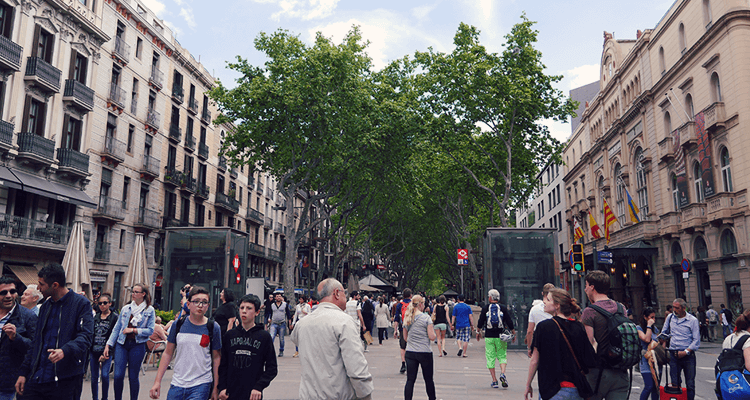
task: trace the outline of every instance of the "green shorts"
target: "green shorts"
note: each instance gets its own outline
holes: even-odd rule
[[[487,369],[494,369],[496,360],[501,364],[507,364],[507,349],[508,343],[503,341],[499,338],[485,338],[485,353],[487,364]]]

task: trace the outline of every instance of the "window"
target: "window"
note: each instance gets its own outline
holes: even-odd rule
[[[197,178],[199,183],[205,185],[206,183],[206,179],[207,167],[205,164],[199,163],[198,170],[198,176]]]
[[[224,193],[225,179],[223,175],[222,174],[218,174],[217,177],[217,193]]]
[[[722,100],[722,96],[720,80],[718,75],[715,71],[711,76],[711,80],[712,98],[713,102],[721,102]]]
[[[183,96],[183,75],[176,70],[174,70],[173,76],[173,80],[172,91],[173,95],[182,96]]]
[[[33,55],[51,64],[53,63],[53,56],[54,44],[53,35],[46,31],[47,30],[42,29],[40,25],[36,25],[34,35],[34,41],[36,49]]]
[[[695,116],[693,101],[691,94],[687,94],[685,98],[685,105],[686,111],[690,119],[691,119]]]
[[[22,125],[22,132],[30,133],[34,133],[40,136],[44,137],[46,113],[46,104],[28,95],[26,98],[24,109],[24,119]]]
[[[223,213],[217,210],[215,212],[215,226],[219,227],[222,226],[223,222]]]
[[[706,29],[710,28],[710,27],[712,23],[712,17],[710,1],[708,0],[703,0],[703,14],[704,24],[706,27]]]
[[[14,8],[9,6],[3,3],[0,6],[0,35],[12,40]]]
[[[140,59],[142,58],[143,41],[139,36],[137,39],[135,53],[137,58]]]
[[[124,177],[123,189],[122,198],[124,208],[127,210],[128,206],[128,200],[131,181],[131,177]]]
[[[694,260],[700,260],[704,259],[708,257],[708,253],[707,246],[704,239],[700,236],[695,239],[694,246]]]
[[[194,147],[194,139],[193,134],[194,126],[194,122],[193,118],[189,117],[187,119],[186,133],[185,136],[187,142],[188,138],[192,138],[192,142]]]
[[[168,149],[167,169],[174,170],[176,167],[176,149],[174,146],[170,145]]]
[[[636,167],[636,175],[637,193],[639,205],[640,217],[641,220],[647,220],[649,210],[647,182],[647,171],[644,162],[644,157],[642,149],[638,148],[636,151],[635,159]]]
[[[664,115],[664,123],[665,133],[668,135],[672,132],[671,119],[669,112],[665,112]]]
[[[619,163],[615,165],[614,173],[616,184],[616,211],[619,222],[621,226],[625,226],[626,221],[625,216],[625,190],[624,183],[621,177],[622,173],[620,164]]]
[[[132,89],[131,94],[131,113],[136,114],[137,112],[137,103],[139,88],[139,83],[138,79],[134,78],[133,81]]]
[[[736,254],[738,251],[735,237],[733,233],[730,229],[726,229],[721,236],[721,247],[722,255],[727,255]]]
[[[205,206],[201,204],[196,204],[195,219],[195,225],[198,226],[204,226],[205,222]]]
[[[124,230],[123,228],[121,231],[120,229],[119,245],[119,249],[121,249],[121,251],[124,247],[126,232],[125,228]]]
[[[87,76],[87,58],[79,53],[75,50],[71,48],[71,58],[69,74],[69,79],[80,83],[85,85]]]
[[[175,193],[167,191],[165,194],[165,215],[167,218],[176,219],[176,203],[177,197]]]
[[[64,126],[63,134],[61,142],[61,147],[66,149],[70,149],[80,151],[81,133],[82,126],[81,121],[68,115],[65,114],[63,128]]]
[[[135,126],[131,124],[129,127],[128,135],[127,140],[127,152],[132,154],[133,150],[133,144],[135,133]]]
[[[151,112],[155,110],[156,97],[156,93],[152,90],[150,90],[149,93],[148,107],[148,111]]]
[[[186,154],[184,157],[184,171],[183,171],[187,177],[191,178],[193,177],[194,163],[194,158]]]
[[[605,180],[603,176],[600,176],[598,182],[598,191],[601,197],[602,195],[603,197],[604,190]],[[601,203],[600,212],[603,216],[603,210],[604,206],[603,201]]]
[[[183,197],[181,199],[181,219],[180,217],[181,222],[186,226],[189,220],[190,208],[190,202],[189,198]]]
[[[105,143],[113,146],[114,144],[112,141],[116,138],[116,134],[117,120],[116,116],[112,115],[113,114],[108,114],[106,131],[105,132],[105,136],[106,141],[111,143]]]
[[[663,47],[660,47],[658,53],[659,51],[659,65],[661,72],[663,76],[666,72],[666,68],[664,51]]]
[[[679,193],[677,181],[677,178],[675,174],[671,174],[671,178],[672,194],[674,211],[679,211],[680,209]]]
[[[721,168],[722,181],[723,185],[723,190],[726,192],[733,192],[731,169],[730,163],[730,159],[727,147],[722,147],[720,156]]]
[[[683,253],[680,246],[679,242],[674,242],[671,249],[672,263],[681,263],[681,262],[683,258]]]
[[[693,166],[693,170],[694,184],[696,196],[696,202],[704,202],[704,196],[702,176],[702,171],[699,163],[697,161]]]
[[[685,28],[683,23],[680,23],[678,30],[679,42],[680,49],[681,53],[685,53],[686,49],[686,48]]]

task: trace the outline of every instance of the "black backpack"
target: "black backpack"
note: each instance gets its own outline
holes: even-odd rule
[[[206,326],[208,330],[209,344],[209,350],[211,351],[213,350],[214,318],[209,318]],[[180,318],[180,319],[176,321],[175,326],[176,331],[175,334],[175,341],[177,335],[179,333],[182,326],[188,317],[189,316],[185,315]]]
[[[640,362],[641,356],[641,351],[640,340],[635,323],[627,317],[621,304],[617,303],[617,312],[613,314],[608,312],[599,306],[591,304],[590,307],[604,316],[607,320],[607,343],[600,343],[601,349],[598,353],[608,367],[615,369],[629,369]]]
[[[750,335],[743,335],[732,349],[723,349],[718,358],[715,365],[716,386],[715,391],[719,400],[726,400],[744,398],[750,394],[750,386],[748,383],[748,376],[744,374],[745,366],[744,354],[742,349],[746,341],[750,339]]]

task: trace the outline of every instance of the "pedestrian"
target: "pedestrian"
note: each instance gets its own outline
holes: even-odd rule
[[[735,332],[731,334],[723,340],[722,349],[730,349],[734,347],[740,339],[744,336],[750,335],[750,310],[746,310],[741,314],[739,315],[735,322],[736,328]],[[750,371],[750,340],[747,340],[742,348],[744,359],[744,363],[746,371]]]
[[[352,318],[345,312],[347,300],[343,285],[335,279],[329,278],[319,283],[317,287],[317,296],[320,302],[316,311],[298,323],[291,336],[291,340],[299,346],[301,370],[299,396],[300,400],[317,399],[370,399],[374,388],[367,361],[364,356],[363,348],[358,342],[359,328]]]
[[[596,365],[595,353],[586,333],[586,328],[573,317],[580,309],[576,300],[572,298],[567,291],[559,288],[551,288],[543,299],[545,312],[553,316],[552,318],[542,321],[537,325],[532,338],[532,353],[526,387],[525,399],[533,398],[532,382],[535,374],[539,373],[538,382],[540,399],[545,400],[580,400],[589,398],[594,393],[585,375]]]
[[[457,356],[467,357],[467,351],[469,342],[474,328],[473,321],[473,311],[468,305],[464,303],[464,294],[458,294],[458,303],[453,307],[452,322],[452,327],[456,333],[456,337],[459,343],[459,349]]]
[[[311,311],[311,306],[307,303],[307,299],[305,295],[301,295],[299,299],[299,303],[295,307],[295,311],[291,327],[293,330],[298,321],[307,316]],[[295,353],[292,358],[298,357],[299,353],[298,347],[296,347]]]
[[[220,327],[216,322],[204,316],[209,307],[209,292],[203,286],[193,286],[186,297],[190,313],[176,322],[169,331],[168,342],[160,363],[154,383],[149,393],[152,399],[159,399],[161,391],[161,381],[173,357],[175,361],[171,384],[167,396],[167,400],[197,399],[201,400],[210,398],[214,400],[218,398],[218,384],[219,380],[218,371],[221,359],[221,352],[222,344]]]
[[[18,293],[15,280],[7,275],[0,277],[0,400],[12,400],[15,394],[15,385],[19,375],[19,370],[27,352],[32,345],[37,324],[37,316],[31,310],[17,303]]]
[[[90,356],[91,380],[92,400],[99,400],[99,377],[101,377],[102,393],[101,400],[107,400],[109,391],[109,375],[112,358],[104,357],[104,350],[118,320],[118,315],[111,310],[110,307],[112,296],[108,293],[102,293],[97,300],[97,305],[98,311],[94,317],[93,328],[94,333]]]
[[[149,337],[153,334],[155,321],[155,311],[151,305],[151,297],[147,285],[139,283],[133,286],[131,296],[133,301],[121,309],[121,313],[110,335],[103,353],[104,359],[108,359],[110,355],[114,355],[114,394],[115,400],[121,400],[124,387],[125,372],[127,367],[129,381],[130,399],[137,400],[140,388],[139,381],[139,373],[146,351],[146,343]]]
[[[671,304],[670,304],[666,306],[665,317],[665,319],[671,314],[673,313],[673,308]]]
[[[663,332],[670,337],[669,351],[670,357],[669,365],[672,385],[680,387],[682,383],[681,374],[684,371],[688,400],[694,400],[695,396],[695,381],[697,362],[695,351],[700,347],[700,332],[699,323],[697,319],[686,311],[687,303],[682,298],[676,298],[672,304],[674,313],[669,317],[665,321]]]
[[[713,305],[709,305],[706,314],[708,321],[708,326],[710,341],[718,340],[718,331],[720,318],[718,312],[715,311]]]
[[[640,396],[640,400],[648,400],[650,395],[651,400],[659,400],[659,386],[656,382],[656,380],[652,373],[645,354],[651,342],[656,341],[659,333],[658,329],[655,325],[656,314],[654,309],[650,307],[646,307],[643,311],[637,327],[642,350],[644,354],[641,358],[639,365],[640,372],[644,382],[644,387]]]
[[[274,294],[269,294],[267,299],[264,302],[264,304],[262,308],[264,312],[264,322],[266,326],[266,330],[270,330],[270,321],[272,317],[272,313],[271,306],[274,302],[275,298]]]
[[[529,356],[530,358],[533,350],[531,346],[534,332],[538,324],[542,321],[551,318],[552,316],[544,311],[544,303],[543,299],[548,295],[549,290],[555,287],[555,285],[551,283],[547,283],[543,286],[542,295],[542,299],[537,299],[532,302],[532,306],[529,313],[527,329],[526,335],[524,339],[524,343],[527,347]]]
[[[180,310],[176,316],[175,320],[179,320],[183,316],[189,314],[189,307],[187,297],[192,287],[191,283],[187,283],[181,288],[180,293],[181,297],[180,304]]]
[[[285,342],[285,336],[287,328],[287,303],[283,301],[283,297],[281,293],[275,293],[275,300],[270,307],[270,318],[266,319],[270,327],[270,334],[273,341],[278,336],[279,338],[279,350],[278,357],[283,357]]]
[[[710,338],[708,330],[708,321],[706,308],[702,306],[698,306],[697,313],[696,317],[699,321],[701,340],[706,341],[710,341]]]
[[[21,305],[32,311],[37,317],[39,313],[39,307],[38,303],[41,298],[42,300],[42,293],[38,290],[38,286],[36,284],[32,284],[27,286],[23,293],[21,297]]]
[[[38,271],[38,288],[46,300],[41,307],[31,346],[26,353],[15,387],[17,394],[25,400],[74,399],[79,392],[82,382],[86,357],[93,339],[93,318],[90,301],[66,287],[65,269],[60,264],[50,264]]]
[[[507,364],[507,349],[508,343],[503,336],[506,330],[511,332],[514,337],[516,333],[511,314],[505,305],[499,303],[500,298],[500,294],[495,288],[488,291],[488,298],[489,304],[485,305],[481,310],[477,324],[477,341],[479,341],[482,335],[480,331],[484,330],[485,344],[485,353],[487,365],[492,378],[491,385],[492,388],[498,388],[498,380],[495,369],[496,361],[500,364],[500,374],[499,379],[502,387],[507,388],[508,384],[505,373]]]
[[[404,390],[405,400],[411,400],[413,396],[414,386],[419,368],[421,368],[427,394],[429,400],[436,400],[435,387],[433,377],[433,356],[430,344],[436,337],[431,317],[424,313],[425,307],[425,299],[419,295],[414,295],[405,312],[403,334],[407,344],[405,356],[407,368],[407,379]]]
[[[360,301],[360,297],[358,291],[353,291],[348,302],[346,304],[346,312],[354,321],[358,325],[360,334],[360,340],[363,345],[364,352],[368,352],[367,348],[368,344],[364,337],[364,333],[366,328],[364,322],[362,312],[362,304]]]
[[[721,314],[723,330],[723,334],[724,338],[731,334],[733,330],[732,325],[733,327],[733,316],[732,311],[726,308],[724,304],[721,304]]]
[[[407,344],[405,339],[403,336],[403,317],[409,304],[412,300],[412,290],[406,287],[402,292],[402,300],[395,305],[395,309],[393,313],[394,325],[394,336],[398,336],[402,364],[399,372],[404,375],[407,369],[405,359],[405,355]]]
[[[436,332],[439,357],[447,356],[447,353],[445,349],[445,344],[446,332],[449,321],[448,320],[449,310],[446,303],[446,299],[444,295],[440,295],[437,300],[437,304],[433,308],[433,312],[432,312],[434,324],[434,328]]]
[[[220,400],[235,399],[241,399],[260,400],[264,389],[268,387],[273,379],[277,376],[277,362],[273,342],[269,333],[255,323],[255,319],[260,313],[261,302],[257,296],[250,294],[242,297],[239,302],[239,315],[240,323],[226,333],[221,351],[221,357],[218,388]]]
[[[378,333],[379,345],[383,346],[382,345],[383,341],[387,335],[387,330],[390,324],[391,317],[390,316],[390,310],[387,304],[383,301],[383,297],[381,296],[378,301],[379,303],[375,310],[374,314],[376,319],[376,324],[378,329]]]
[[[225,287],[220,293],[220,300],[222,303],[217,309],[214,314],[214,319],[220,326],[222,337],[227,331],[229,329],[233,328],[238,322],[236,316],[235,296],[231,289]]]
[[[154,331],[146,343],[148,352],[152,352],[157,346],[159,341],[165,343],[165,348],[168,335],[167,328],[163,325],[163,321],[161,317],[157,315],[155,318]],[[155,354],[158,358],[158,362],[160,362],[163,353],[163,349]]]
[[[604,356],[609,351],[608,326],[608,318],[590,306],[582,311],[581,321],[584,325],[591,343],[597,350],[597,367],[589,369],[587,376],[590,386],[596,391],[591,400],[605,399],[610,400],[626,400],[630,389],[630,382],[628,371],[609,367],[606,363]],[[590,302],[610,313],[624,313],[625,308],[622,304],[608,298],[607,294],[611,284],[609,275],[603,271],[596,270],[586,273],[584,290]]]
[[[370,300],[368,296],[364,296],[362,303],[362,315],[363,321],[365,325],[365,331],[370,333],[372,337],[374,314],[374,306]]]

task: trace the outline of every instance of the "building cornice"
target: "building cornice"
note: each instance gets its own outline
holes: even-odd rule
[[[78,0],[49,0],[49,3],[65,17],[64,21],[68,27],[79,27],[93,36],[99,45],[112,39],[101,29],[95,23],[97,16]]]

